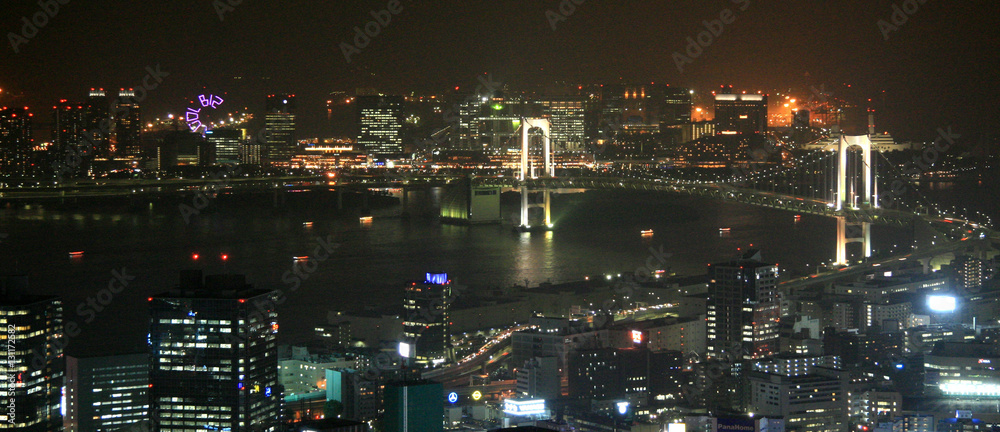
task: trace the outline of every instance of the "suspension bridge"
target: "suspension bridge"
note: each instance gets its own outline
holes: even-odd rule
[[[1000,239],[1000,235],[989,229],[990,221],[973,222],[941,211],[914,187],[903,193],[893,186],[900,182],[911,183],[913,179],[906,176],[873,145],[869,135],[844,135],[828,139],[825,146],[786,161],[781,148],[768,151],[782,155],[782,161],[765,169],[753,168],[757,160],[735,165],[731,176],[697,180],[673,178],[649,171],[632,177],[557,177],[552,165],[550,125],[546,118],[522,119],[520,130],[521,154],[516,177],[476,177],[474,184],[510,188],[521,191],[520,230],[551,229],[551,191],[565,188],[588,189],[624,189],[671,192],[694,195],[752,205],[834,218],[837,222],[836,256],[833,264],[846,265],[849,261],[848,245],[859,243],[863,259],[872,257],[871,229],[873,224],[904,226],[925,222],[936,226],[937,230],[959,241],[975,236]],[[541,148],[532,152],[530,134],[534,130],[541,130]],[[541,197],[534,200],[528,198],[533,195]]]

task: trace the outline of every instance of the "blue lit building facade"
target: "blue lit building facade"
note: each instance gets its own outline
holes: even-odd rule
[[[404,336],[409,340],[414,351],[410,356],[419,364],[433,364],[440,363],[451,357],[451,326],[449,311],[452,294],[452,285],[446,273],[427,273],[423,283],[412,282],[405,288],[404,301],[404,319],[403,326]]]

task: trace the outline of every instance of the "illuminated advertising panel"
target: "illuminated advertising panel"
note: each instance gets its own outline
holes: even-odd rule
[[[519,416],[524,415],[533,415],[544,414],[546,410],[545,405],[545,401],[540,399],[524,400],[507,399],[504,403],[504,411],[506,414]]]

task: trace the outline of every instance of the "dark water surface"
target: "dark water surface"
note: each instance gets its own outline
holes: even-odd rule
[[[66,320],[77,321],[83,332],[70,341],[69,353],[95,354],[144,349],[147,323],[146,298],[176,285],[180,268],[201,268],[207,273],[242,273],[256,286],[289,290],[290,284],[281,276],[293,268],[293,256],[314,255],[318,238],[331,237],[339,246],[328,260],[316,263],[315,270],[278,310],[285,341],[307,337],[315,325],[323,323],[328,312],[399,303],[403,282],[422,278],[427,271],[447,272],[454,282],[475,289],[550,281],[556,283],[582,279],[586,275],[634,271],[646,262],[652,248],[672,254],[666,265],[681,275],[703,274],[707,263],[730,259],[739,247],[761,247],[766,260],[777,262],[792,274],[806,273],[834,256],[835,220],[806,214],[796,223],[794,213],[698,198],[654,192],[593,191],[555,196],[553,206],[554,231],[547,233],[514,233],[509,224],[470,227],[445,225],[432,216],[441,193],[440,189],[409,193],[410,219],[401,218],[398,204],[375,207],[371,224],[359,223],[359,209],[337,210],[335,194],[328,192],[287,194],[276,207],[271,196],[223,197],[212,201],[204,211],[187,222],[178,209],[179,200],[147,203],[8,205],[0,210],[0,232],[10,236],[0,243],[0,272],[29,274],[33,292],[63,295]],[[112,271],[124,269],[136,278],[105,307],[86,303],[114,278]],[[873,232],[876,251],[909,239],[909,230],[878,227]],[[517,212],[517,195],[504,194],[504,214],[510,221]],[[70,251],[85,251],[82,258],[69,258]],[[731,227],[731,234],[720,236],[719,227]],[[653,237],[640,237],[644,229],[654,229]]]

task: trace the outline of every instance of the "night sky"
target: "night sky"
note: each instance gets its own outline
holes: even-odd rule
[[[231,106],[240,105],[262,112],[265,93],[283,91],[298,94],[304,134],[319,132],[327,93],[337,90],[352,92],[356,87],[373,87],[387,93],[441,93],[456,86],[474,88],[477,75],[486,73],[517,88],[567,81],[573,83],[632,82],[664,82],[708,92],[724,83],[749,91],[791,90],[806,97],[811,85],[843,97],[879,97],[880,126],[902,138],[930,140],[936,128],[951,126],[959,133],[981,138],[1000,129],[1000,2],[909,0],[920,7],[885,40],[878,21],[892,22],[893,4],[903,6],[905,1],[757,0],[583,2],[553,30],[545,11],[559,9],[559,0],[421,1],[402,0],[402,11],[347,64],[339,44],[353,40],[354,28],[372,21],[369,11],[386,9],[388,1],[289,2],[249,0],[224,11],[222,22],[211,0],[185,2],[70,0],[15,54],[8,33],[21,34],[22,19],[42,10],[35,0],[4,0],[0,28],[6,36],[0,51],[0,105],[26,105],[45,118],[57,99],[83,100],[90,87],[138,87],[147,66],[159,65],[170,75],[143,101],[145,117],[182,112],[189,97],[206,92],[229,93]],[[680,73],[671,55],[684,52],[687,41],[706,29],[701,21],[717,19],[725,8],[733,10],[735,19]]]

